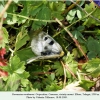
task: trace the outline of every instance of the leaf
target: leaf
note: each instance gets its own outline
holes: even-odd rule
[[[100,13],[100,9],[99,8],[95,8],[95,6],[93,2],[91,2],[88,6],[87,4],[85,5],[85,9],[89,13],[92,12],[93,10],[95,10],[92,14],[92,16],[94,16],[95,18],[100,19],[99,14]],[[91,25],[96,25],[96,26],[99,26],[100,25],[100,22],[95,20],[96,20],[90,17],[87,18],[86,21],[83,23],[83,25],[86,25],[87,27],[90,27]],[[96,9],[96,10],[95,9]]]
[[[27,79],[21,79],[21,84],[25,87],[27,87],[28,83],[29,85],[29,80]]]
[[[65,10],[65,4],[61,2],[51,2],[50,1],[49,6],[51,10],[51,18],[54,18],[52,19],[57,18],[60,20],[62,20],[63,19],[62,12],[63,11]]]
[[[63,87],[59,86],[58,85],[55,81],[53,82],[49,85],[46,85],[45,91],[56,91],[62,88]]]
[[[89,59],[95,58],[97,55],[97,53],[93,51],[90,51],[90,53],[89,51],[87,55]]]
[[[70,24],[72,22],[75,17],[76,11],[76,9],[72,9],[74,10],[70,10],[67,15],[66,18],[69,22]]]
[[[92,40],[88,40],[87,45],[89,51],[93,51],[97,53],[100,51],[100,44],[97,40],[91,39]]]
[[[72,32],[72,33],[75,38],[78,39],[79,37],[80,35],[81,37],[81,33],[79,31],[75,30]]]
[[[60,63],[61,62],[55,62],[53,66],[52,67],[52,68],[57,70],[55,70],[56,76],[60,76],[58,75],[62,76],[63,74],[63,68]]]
[[[59,2],[51,2],[50,1],[49,6],[52,11],[59,12],[64,11],[66,6],[65,3]],[[61,14],[60,12],[59,14]]]
[[[89,37],[87,43],[87,47],[89,51],[88,54],[89,59],[91,59],[95,57],[99,56],[100,52],[99,54],[100,50],[100,42],[96,40],[91,37]]]
[[[35,56],[36,55],[32,52],[31,48],[26,48],[19,50],[14,53],[19,57],[21,61],[26,61],[26,60],[31,58]],[[23,55],[24,55],[24,56],[23,57]]]
[[[7,91],[16,91],[18,88],[20,84],[19,80],[20,82],[20,78],[16,75],[18,74],[13,74],[9,76],[7,80],[7,82],[4,88],[6,92]]]
[[[74,56],[74,57],[78,57],[79,58],[83,56],[83,55],[79,49],[78,48],[74,48],[72,51],[72,52]],[[87,54],[87,50],[85,46],[81,46],[81,47],[85,54],[86,52]]]
[[[51,73],[51,79],[54,80],[55,78],[55,74],[53,73]]]
[[[22,29],[20,33],[19,31],[19,34],[17,36],[15,46],[15,51],[16,51],[22,47],[22,46],[26,44],[26,43],[29,39],[29,37],[26,30],[23,28]]]
[[[18,76],[22,79],[27,79],[30,75],[28,74],[30,73],[25,71],[21,74],[18,74]]]
[[[12,16],[12,20],[8,19],[7,22],[7,24],[11,25],[17,23],[17,17],[18,16],[14,15]]]
[[[59,19],[60,20],[64,19],[63,18],[63,17],[60,13],[62,12],[52,11],[52,18],[56,18],[55,17]]]
[[[74,62],[74,58],[73,54],[70,54],[69,52],[66,54],[68,55],[63,58],[65,63],[74,74],[76,74],[78,64],[75,60]],[[72,77],[71,73],[67,70],[66,69],[67,73],[67,77],[70,78]]]
[[[81,11],[79,10],[77,10],[77,15],[80,20],[82,17]]]
[[[23,8],[22,8],[20,13],[18,14],[22,16],[29,17],[29,12],[30,8],[29,10],[30,0],[29,2],[25,1],[21,2],[23,6]],[[25,23],[27,19],[22,17],[18,17],[18,25]]]
[[[9,63],[8,66],[4,67],[1,68],[6,71],[10,74],[17,73],[19,74],[24,72],[25,70],[25,65],[24,67],[25,63],[24,62],[20,62],[20,59],[16,56],[15,56],[11,58]]]
[[[89,3],[91,4],[85,4],[85,8],[84,9],[89,13],[95,9],[95,6],[93,2]]]
[[[86,28],[84,26],[80,26],[76,29],[81,32],[82,31]]]
[[[41,89],[41,84],[42,86],[41,82],[37,81],[33,83],[33,87],[36,89]]]
[[[4,32],[0,33],[0,39],[1,37],[0,42],[0,48],[3,47],[1,48],[5,48],[6,44],[9,43],[8,40],[8,36],[9,36],[7,31],[6,28],[3,27],[2,30]]]
[[[27,78],[29,77],[29,73],[25,71],[25,65],[24,67],[25,63],[23,62],[21,62],[19,58],[15,55],[15,56],[10,59],[8,66],[2,67],[0,68],[8,72],[8,76],[6,80],[7,83],[5,87],[5,91],[6,90],[12,91],[10,90],[14,91],[18,89],[19,85],[21,85],[21,81],[22,82],[22,86],[27,86],[28,82],[29,82]]]
[[[29,14],[33,16],[34,16],[39,13],[43,6],[41,5],[43,5],[41,1],[36,3],[34,2],[36,4],[32,4],[35,5],[31,7],[30,10]]]
[[[55,3],[56,5],[57,11],[64,11],[65,9],[65,4],[61,2]]]
[[[98,77],[100,74],[100,59],[96,58],[97,59],[92,59],[90,60],[82,66],[82,70],[86,71],[86,73],[87,73],[93,77]]]
[[[95,82],[87,80],[81,80],[80,85],[82,87],[86,90],[88,90],[86,91],[90,90],[91,87],[95,85]]]
[[[41,10],[40,10],[36,16],[36,19],[41,20],[50,20],[51,18],[51,12],[49,8],[44,5],[43,6]],[[36,30],[42,26],[42,25],[46,25],[48,23],[46,22],[40,21],[36,21],[32,24],[34,25],[32,26],[34,30]]]

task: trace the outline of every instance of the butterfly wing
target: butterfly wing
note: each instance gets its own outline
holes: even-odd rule
[[[51,52],[50,56],[52,54],[59,54],[63,51],[61,46],[50,36],[49,35],[45,35],[43,39],[44,41],[45,39],[45,46],[47,49],[48,50],[52,51]]]

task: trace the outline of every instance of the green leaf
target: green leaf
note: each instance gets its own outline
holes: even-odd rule
[[[7,82],[4,88],[6,92],[7,91],[16,91],[18,88],[20,84],[20,78],[16,75],[18,74],[14,74],[14,73],[8,77]]]
[[[100,52],[100,42],[96,40],[91,37],[89,37],[87,43],[87,47],[89,51],[88,54],[89,59],[91,59],[95,57],[99,56]]]
[[[3,27],[2,29],[3,33],[0,33],[1,37],[0,35],[0,38],[2,38],[0,41],[0,47],[5,48],[5,47],[8,42],[8,33],[6,29],[6,28]]]
[[[36,16],[36,19],[43,20],[50,20],[51,18],[51,12],[49,8],[44,5],[43,6],[42,8]],[[46,25],[48,23],[46,22],[40,21],[36,21],[34,22],[32,28],[33,26],[34,30],[36,30],[42,26],[42,25]]]
[[[88,4],[85,4],[85,8],[84,8],[88,13],[94,10],[95,8],[95,6],[93,2],[92,2]]]
[[[20,59],[16,56],[15,56],[11,58],[9,63],[8,66],[2,67],[3,70],[7,71],[10,75],[14,73],[21,74],[25,71],[25,65],[24,67],[25,63],[24,62],[20,62]]]
[[[11,25],[17,23],[17,17],[18,16],[14,15],[12,16],[12,20],[8,19],[7,22],[7,24]]]
[[[34,16],[39,13],[43,6],[41,5],[43,5],[41,1],[39,2],[38,2],[32,5],[32,8],[31,6],[29,14],[33,16]],[[34,6],[33,7],[33,5],[34,5]]]
[[[15,70],[15,73],[22,74],[25,70],[24,63],[22,62],[19,63],[21,64],[18,64],[19,69]],[[21,68],[19,67],[22,66]]]
[[[95,82],[87,80],[81,80],[80,85],[82,87],[86,90],[88,90],[86,91],[90,90],[91,87],[95,85]]]
[[[21,84],[25,87],[29,84],[29,80],[27,79],[21,79]]]
[[[4,85],[5,85],[2,78],[0,80],[0,91],[4,91],[5,89],[4,90]]]
[[[51,79],[54,80],[55,78],[55,74],[53,73],[51,73]]]
[[[81,32],[82,31],[86,28],[84,26],[80,26],[76,29]]]
[[[29,77],[29,75],[30,77],[29,72],[24,71],[22,74],[18,74],[18,75],[21,79],[25,79]]]
[[[57,70],[55,70],[56,76],[60,76],[58,75],[62,76],[63,74],[63,68],[61,64],[59,63],[61,62],[55,62],[53,66],[52,67],[52,68]]]
[[[62,88],[58,86],[57,83],[53,82],[51,84],[46,86],[45,91],[56,91],[61,89]]]
[[[92,59],[90,60],[82,66],[82,70],[86,71],[86,73],[87,73],[93,77],[98,77],[100,74],[100,59],[96,58],[97,59]]]
[[[75,17],[76,11],[76,9],[72,9],[74,10],[70,10],[67,15],[66,18],[69,22],[70,24],[72,22]]]
[[[91,15],[98,19],[100,19],[99,15],[100,11],[100,9],[97,7],[96,9],[94,3],[92,1],[91,3],[87,5],[86,3],[85,8],[85,10],[89,13],[93,11],[94,11]],[[88,17],[84,23],[83,25],[85,25],[89,27],[92,25],[94,25],[99,26],[100,24],[100,22],[95,20],[96,19],[94,19],[90,17]]]
[[[29,39],[29,37],[26,30],[23,28],[22,29],[20,33],[19,31],[19,34],[17,36],[15,46],[15,51],[16,51],[22,47],[22,46],[26,44],[26,43]]]
[[[14,53],[19,57],[21,61],[26,61],[26,60],[31,58],[34,57],[35,57],[35,55],[32,51],[31,48],[26,48],[19,50]],[[23,55],[24,55],[24,56],[23,57]]]
[[[90,51],[90,53],[89,51],[87,55],[89,59],[95,58],[97,55],[97,53],[93,51]]]
[[[91,39],[92,40],[88,40],[87,45],[89,51],[93,51],[97,53],[100,51],[100,44],[97,40]]]
[[[49,7],[51,10],[51,17],[52,19],[57,18],[60,20],[64,19],[63,18],[62,13],[62,10],[63,12],[65,8],[65,4],[61,2],[49,2]]]
[[[27,17],[29,17],[29,13],[30,7],[29,9],[30,4],[30,0],[29,2],[25,1],[20,2],[23,4],[23,8],[22,8],[20,13],[19,14],[19,15]],[[26,18],[18,17],[18,25],[25,23],[27,19]]]
[[[60,20],[64,19],[63,18],[63,17],[60,13],[62,12],[56,11],[52,11],[51,15],[52,13],[51,17],[52,15],[52,18],[58,18]]]
[[[81,39],[85,39],[84,38],[81,32],[82,31],[84,30],[84,27],[80,26],[77,28],[77,30],[72,31],[73,36],[77,39],[79,40],[79,39],[83,40]]]
[[[65,63],[74,74],[76,74],[78,64],[75,60],[74,62],[74,58],[73,54],[70,54],[69,52],[66,54],[68,55],[63,58]],[[70,78],[72,77],[71,73],[67,70],[67,77]]]
[[[2,67],[0,68],[3,69],[3,70],[8,72],[8,76],[5,81],[7,82],[7,83],[4,89],[8,91],[8,90],[11,91],[12,90],[13,91],[17,90],[20,85],[21,87],[21,83],[22,83],[22,87],[27,86],[28,83],[29,85],[29,82],[27,78],[29,77],[29,72],[26,72],[25,69],[25,65],[24,67],[25,63],[23,62],[21,62],[19,58],[15,55],[15,56],[11,58],[9,63],[8,66]]]
[[[74,48],[72,51],[72,52],[74,56],[74,57],[78,57],[79,58],[83,56],[82,52],[77,48]],[[85,46],[81,46],[81,47],[85,54],[86,52],[87,54],[87,50]]]
[[[82,14],[80,10],[77,10],[77,15],[80,20],[82,18]]]
[[[41,82],[37,81],[33,83],[33,87],[36,89],[40,89],[42,85]]]
[[[65,3],[59,2],[49,2],[49,6],[52,11],[54,11],[58,12],[61,11],[59,12],[64,11],[66,6]],[[60,14],[61,14],[62,13],[60,13]]]
[[[65,9],[65,4],[61,2],[55,3],[56,5],[57,11],[64,11]]]

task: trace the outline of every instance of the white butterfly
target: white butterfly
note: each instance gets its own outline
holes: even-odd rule
[[[31,44],[31,48],[33,52],[38,56],[36,57],[34,57],[27,60],[27,64],[30,63],[35,60],[46,59],[55,58],[59,57],[58,58],[64,55],[64,53],[61,46],[54,40],[51,36],[44,32],[40,32],[39,34],[32,39]]]

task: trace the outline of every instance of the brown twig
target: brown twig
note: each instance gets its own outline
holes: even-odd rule
[[[0,16],[1,21],[0,22],[0,32],[2,32],[2,27],[4,14],[8,8],[12,1],[13,0],[8,0],[8,1],[3,10],[1,11]]]
[[[76,6],[77,3],[78,5],[79,1],[80,3],[80,0],[76,0],[76,3],[76,4],[72,3],[74,4],[72,4],[66,9],[65,9],[63,13],[66,14],[72,9]]]
[[[82,7],[72,0],[69,0],[76,5],[83,11],[88,15],[88,12],[82,8]],[[91,15],[88,16],[90,17],[97,21],[98,22],[100,22],[100,20],[97,18]]]
[[[3,17],[4,14],[8,8],[12,1],[13,0],[8,0],[8,1],[4,8],[0,14],[0,18]]]
[[[66,84],[66,69],[62,61],[60,61],[63,67],[64,73],[64,81],[63,88],[65,88]]]
[[[13,0],[8,0],[8,1],[4,8],[0,13],[0,39],[4,38],[3,37],[2,33],[3,34],[2,28],[3,22],[4,14],[8,8],[10,4],[12,1]],[[0,43],[2,43],[1,40]]]
[[[68,29],[56,18],[55,20],[60,24],[60,27],[61,25],[64,29],[69,35],[75,43],[78,48],[84,56],[87,62],[88,60],[88,58],[82,49],[78,41],[76,40]]]
[[[34,75],[39,74],[51,74],[55,72],[35,72],[32,74],[36,74]]]
[[[66,68],[72,75],[75,79],[77,79],[73,72],[72,72],[68,66],[69,65],[66,65],[61,61],[62,66]]]

